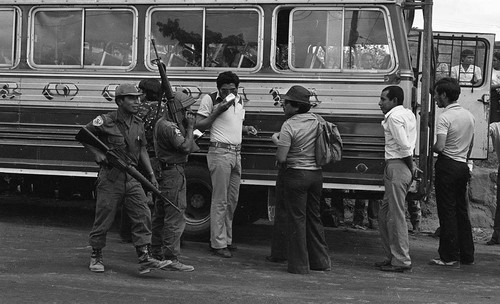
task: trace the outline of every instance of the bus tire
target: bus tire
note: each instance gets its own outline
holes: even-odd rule
[[[201,163],[194,164],[188,164],[185,168],[185,173],[187,184],[187,190],[186,197],[187,205],[185,213],[186,225],[183,235],[185,238],[196,239],[207,239],[210,234],[210,213],[212,189],[210,174],[207,166]]]

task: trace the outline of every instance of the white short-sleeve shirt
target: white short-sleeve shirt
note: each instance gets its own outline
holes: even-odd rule
[[[235,104],[216,118],[210,129],[210,142],[219,142],[234,145],[239,145],[242,141],[242,129],[245,116],[245,110],[240,96],[236,95]],[[219,106],[221,99],[219,94],[217,92],[215,106],[209,93],[202,98],[197,114],[207,117]]]

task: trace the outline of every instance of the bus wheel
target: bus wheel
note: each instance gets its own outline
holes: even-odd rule
[[[184,237],[190,238],[203,239],[207,238],[210,233],[210,214],[211,202],[212,188],[209,170],[206,165],[200,164],[188,164],[185,169],[185,173],[187,182],[187,207],[185,213],[186,223],[186,227],[184,231]]]

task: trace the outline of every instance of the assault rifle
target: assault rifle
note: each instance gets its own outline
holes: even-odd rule
[[[145,177],[133,166],[131,165],[132,161],[125,151],[119,148],[115,148],[111,149],[91,132],[87,128],[83,127],[78,133],[75,138],[79,142],[93,146],[105,154],[109,163],[114,167],[122,171],[127,173],[142,184],[165,202],[169,204],[180,213],[182,211],[166,197]]]
[[[183,136],[187,135],[186,134],[185,128],[183,123],[184,115],[182,111],[183,107],[181,102],[174,98],[174,94],[170,85],[168,78],[166,74],[165,66],[158,54],[158,53],[154,39],[150,39],[157,59],[153,59],[152,62],[157,65],[158,69],[161,79],[161,86],[164,97],[167,99],[167,105],[168,113],[171,121],[177,124]]]

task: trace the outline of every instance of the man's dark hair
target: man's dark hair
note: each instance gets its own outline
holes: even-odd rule
[[[297,114],[305,113],[309,111],[311,107],[311,104],[306,103],[302,102],[293,101],[287,100],[287,102],[289,102],[292,107],[297,108],[298,108]]]
[[[404,100],[404,92],[402,88],[398,86],[388,86],[382,90],[382,92],[387,91],[387,96],[390,100],[394,100],[392,99],[397,98],[397,103],[398,105],[402,105]]]
[[[445,93],[451,103],[457,101],[461,92],[460,86],[458,80],[454,78],[449,77],[445,77],[437,81],[434,86],[434,90],[439,94]]]
[[[469,56],[474,56],[474,52],[472,50],[468,49],[464,49],[461,53],[461,60],[462,60]]]
[[[225,71],[227,72],[223,72],[218,75],[216,83],[217,83],[217,88],[219,89],[225,84],[229,84],[234,83],[238,88],[239,84],[239,77],[234,73],[230,71]]]
[[[161,98],[162,94],[162,90],[161,83],[156,79],[144,79],[140,81],[138,86],[146,96],[147,101],[157,101]]]

